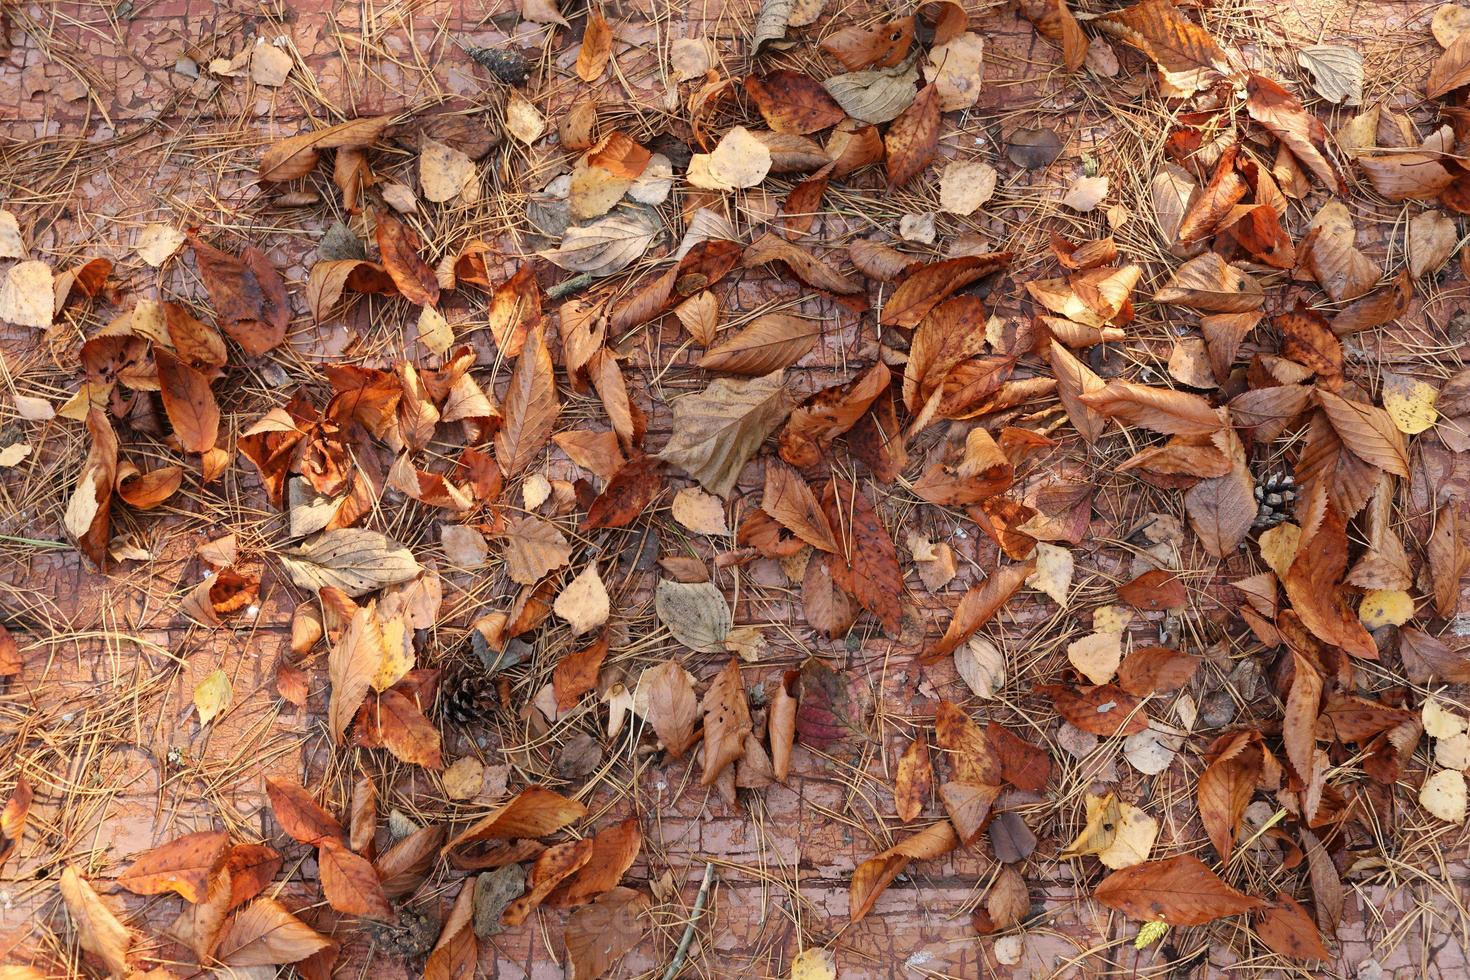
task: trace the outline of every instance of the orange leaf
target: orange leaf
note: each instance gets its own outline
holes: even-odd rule
[[[744,755],[745,739],[753,729],[744,687],[741,681],[738,659],[733,657],[712,682],[701,702],[704,724],[702,786],[711,786],[724,768]]]
[[[417,234],[397,219],[385,213],[378,213],[375,233],[382,264],[402,295],[412,303],[421,306],[433,306],[438,304],[440,289],[434,270],[418,255],[422,243]]]
[[[1155,569],[1118,588],[1118,595],[1121,600],[1137,609],[1144,611],[1156,611],[1185,608],[1189,600],[1185,587],[1174,574],[1162,569]]]
[[[1242,894],[1221,880],[1197,858],[1191,855],[1182,855],[1171,858],[1147,862],[1114,872],[1102,881],[1094,891],[1094,897],[1103,904],[1120,911],[1138,921],[1163,921],[1172,926],[1193,926],[1267,905],[1263,900]]]
[[[336,910],[345,914],[384,920],[394,919],[394,912],[383,892],[378,876],[373,866],[367,859],[352,851],[342,842],[332,837],[321,841],[318,851],[318,864],[323,892],[329,904]]]
[[[550,438],[560,407],[551,357],[545,343],[542,326],[538,324],[529,335],[526,346],[517,361],[506,392],[503,408],[504,422],[495,435],[497,458],[506,477],[513,477],[525,469]]]
[[[858,866],[853,872],[850,889],[850,921],[855,923],[866,916],[882,893],[897,875],[903,871],[912,860],[932,860],[954,850],[959,842],[951,822],[941,821],[898,843]]]
[[[830,526],[838,531],[841,548],[828,559],[833,581],[878,618],[886,633],[897,637],[902,627],[903,578],[894,544],[867,494],[843,481],[834,479],[826,485],[823,502]]]
[[[1139,697],[1180,688],[1191,679],[1201,663],[1200,658],[1167,647],[1155,646],[1135,649],[1124,658],[1117,669],[1117,685],[1125,691]]]
[[[937,87],[932,83],[923,88],[910,106],[891,123],[884,139],[888,180],[891,188],[903,187],[927,167],[937,153],[939,125],[941,117]]]
[[[600,669],[609,649],[608,637],[605,631],[590,645],[563,658],[554,668],[552,681],[558,709],[565,711],[575,706],[582,696],[596,687]]]
[[[1040,685],[1037,691],[1050,697],[1058,713],[1073,726],[1102,737],[1136,734],[1148,728],[1149,718],[1140,708],[1140,700],[1111,684],[1092,687],[1074,688],[1063,685]]]
[[[998,786],[1002,781],[1000,761],[983,730],[961,708],[949,701],[941,701],[936,708],[935,729],[936,742],[946,755],[955,782],[977,785]]]
[[[1197,788],[1197,805],[1201,820],[1212,843],[1223,861],[1228,861],[1240,829],[1242,817],[1253,793],[1263,766],[1263,751],[1258,733],[1244,731],[1220,737],[1211,747],[1209,763],[1199,777]]]
[[[1470,32],[1463,32],[1452,41],[1439,57],[1426,80],[1425,87],[1427,97],[1433,99],[1437,98],[1470,83]]]
[[[819,81],[802,72],[779,68],[760,77],[749,76],[744,79],[745,90],[755,102],[762,116],[773,131],[785,134],[806,135],[834,125],[847,116]]]
[[[154,356],[158,371],[161,397],[167,414],[180,444],[187,452],[204,453],[214,447],[219,433],[220,411],[206,376],[165,350],[155,347]]]
[[[821,49],[833,56],[850,71],[871,67],[893,67],[903,61],[911,46],[914,33],[914,21],[912,15],[878,23],[867,29],[850,26],[835,32],[820,43]]]
[[[912,740],[899,759],[894,794],[896,810],[901,821],[907,823],[917,818],[922,812],[926,803],[933,793],[933,770],[931,764],[927,738],[921,733]]]
[[[268,966],[296,963],[328,947],[332,942],[294,916],[274,899],[261,898],[237,913],[225,925],[217,941],[214,952],[215,957],[227,965],[237,967]]]
[[[797,362],[815,347],[822,334],[820,321],[786,314],[775,313],[759,316],[742,330],[705,353],[698,362],[701,368],[751,376],[759,376],[783,369]]]
[[[1022,563],[998,567],[993,570],[985,582],[971,587],[959,600],[943,637],[922,654],[920,662],[931,663],[950,653],[994,617],[1036,568],[1033,560]]]
[[[604,828],[594,836],[592,852],[586,864],[571,877],[559,885],[545,900],[544,904],[553,908],[564,908],[585,904],[618,885],[623,875],[632,864],[641,850],[642,838],[637,817],[631,817]]]
[[[339,822],[319,806],[300,783],[280,777],[266,777],[266,792],[277,821],[288,835],[303,843],[315,845],[326,839],[345,840],[345,835]]]
[[[523,263],[510,279],[497,286],[492,293],[488,314],[489,326],[497,346],[504,358],[513,359],[520,356],[529,333],[542,321],[542,290],[535,278],[532,263]]]
[[[532,785],[461,833],[446,845],[446,850],[452,850],[465,843],[489,839],[509,840],[516,838],[531,838],[544,837],[586,815],[586,807],[541,786]]]
[[[1302,907],[1285,892],[1278,892],[1273,906],[1255,918],[1255,930],[1262,943],[1279,955],[1298,961],[1316,960],[1329,962],[1334,959],[1324,945],[1318,928]]]
[[[211,879],[224,865],[230,851],[229,835],[223,831],[209,831],[184,835],[145,852],[117,879],[118,883],[137,895],[152,895],[173,890],[190,902],[198,903],[206,897]]]
[[[613,39],[612,29],[599,8],[589,11],[579,52],[576,63],[576,71],[579,78],[588,83],[594,82],[603,74],[610,58]]]
[[[1250,74],[1247,83],[1247,110],[1250,116],[1275,135],[1297,160],[1331,191],[1347,195],[1347,186],[1341,175],[1325,154],[1326,130],[1318,119],[1306,111],[1299,100],[1275,81],[1257,74]]]
[[[556,845],[547,849],[535,862],[527,879],[527,891],[508,905],[502,916],[503,924],[510,926],[520,925],[561,881],[587,864],[594,852],[594,841],[586,839]]]
[[[477,973],[478,945],[476,933],[472,927],[474,908],[475,879],[466,878],[444,923],[438,939],[423,968],[424,980],[472,980]]]
[[[823,551],[836,553],[838,546],[826,515],[810,487],[795,470],[778,460],[772,459],[766,462],[764,491],[762,498],[762,510],[803,541]]]
[[[385,691],[363,704],[357,716],[358,732],[364,743],[370,745],[382,745],[400,760],[435,770],[442,768],[439,732],[425,716],[416,701],[395,687]]]
[[[1005,252],[974,256],[963,256],[924,265],[913,271],[906,277],[885,303],[880,320],[881,325],[908,328],[916,327],[932,309],[958,290],[1009,265],[1012,253]]]
[[[665,487],[663,461],[656,457],[639,453],[634,456],[614,474],[601,493],[592,503],[581,525],[584,530],[623,527],[635,520],[654,500]]]
[[[1157,388],[1121,381],[1113,381],[1101,390],[1082,394],[1079,400],[1089,408],[1105,416],[1165,434],[1208,435],[1224,428],[1225,423],[1220,413],[1201,397],[1192,393],[1171,389]]]

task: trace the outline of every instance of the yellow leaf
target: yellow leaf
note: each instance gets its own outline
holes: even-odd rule
[[[1400,590],[1375,590],[1365,593],[1359,608],[1359,616],[1362,623],[1371,631],[1387,625],[1400,626],[1412,618],[1415,611],[1414,601],[1407,591]]]
[[[1093,633],[1069,644],[1067,653],[1070,663],[1094,685],[1107,684],[1113,677],[1122,658],[1121,633]]]
[[[1424,702],[1421,713],[1425,734],[1438,739],[1452,738],[1466,731],[1466,718],[1445,709],[1436,698],[1431,697]]]
[[[200,718],[201,725],[207,725],[232,702],[232,690],[229,678],[222,669],[216,669],[204,678],[196,687],[193,694],[193,701]]]
[[[391,687],[404,677],[415,666],[412,633],[404,616],[397,616],[382,624],[384,651],[371,684],[375,691],[381,692]]]
[[[1422,786],[1419,796],[1420,805],[1433,816],[1450,823],[1463,824],[1466,816],[1467,802],[1467,788],[1464,774],[1453,770],[1442,770],[1429,777]]]
[[[1425,382],[1405,376],[1384,372],[1382,394],[1383,406],[1397,428],[1402,432],[1410,435],[1420,433],[1430,428],[1438,418],[1436,403],[1438,395],[1437,389]]]
[[[1106,633],[1122,633],[1133,618],[1132,611],[1120,605],[1106,605],[1097,608],[1093,614],[1093,624],[1095,632]]]
[[[1087,818],[1085,827],[1060,855],[1066,859],[1094,855],[1106,866],[1116,870],[1140,864],[1147,860],[1158,833],[1158,822],[1139,808],[1116,800],[1113,793],[1101,797],[1089,794],[1085,800]]]
[[[1279,579],[1285,579],[1297,552],[1301,535],[1301,528],[1292,523],[1282,523],[1262,533],[1258,539],[1262,558]]]
[[[545,132],[546,124],[545,119],[529,100],[516,89],[512,87],[505,106],[505,129],[516,139],[528,145],[534,143]]]
[[[723,503],[720,499],[697,487],[687,487],[679,491],[673,500],[671,510],[676,521],[689,530],[699,534],[714,536],[721,536],[729,534]]]
[[[1025,584],[1048,595],[1060,606],[1065,607],[1067,596],[1074,574],[1074,559],[1069,549],[1042,542],[1037,544],[1035,557],[1036,569],[1026,580]]]
[[[809,948],[797,954],[792,961],[790,980],[836,980],[837,975],[835,957],[830,950],[819,948]]]
[[[610,613],[609,597],[595,565],[589,565],[564,588],[554,602],[553,609],[557,616],[568,622],[575,634],[585,633],[605,623]]]

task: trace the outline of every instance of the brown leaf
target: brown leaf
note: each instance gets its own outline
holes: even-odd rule
[[[362,703],[387,653],[382,624],[377,615],[375,602],[370,602],[368,606],[357,609],[339,641],[332,649],[328,663],[328,671],[331,688],[328,717],[329,728],[336,743],[340,744],[348,725]]]
[[[369,746],[382,745],[400,760],[436,770],[442,767],[439,733],[412,697],[397,689],[389,689],[363,704],[357,715],[358,736],[362,744]]]
[[[488,314],[489,327],[499,350],[507,360],[520,357],[528,334],[542,321],[542,290],[535,278],[532,263],[523,263],[511,278],[496,286],[491,296]]]
[[[1162,569],[1155,569],[1140,576],[1118,588],[1118,595],[1121,600],[1137,609],[1144,611],[1156,611],[1185,608],[1188,603],[1188,595],[1184,585],[1173,573]]]
[[[650,903],[647,897],[630,888],[618,887],[601,896],[592,904],[578,909],[569,916],[563,934],[569,968],[567,975],[570,980],[582,980],[603,976],[621,956],[638,944],[648,927],[646,913]]]
[[[1425,85],[1426,97],[1436,99],[1458,88],[1470,83],[1470,31],[1456,37],[1441,54],[1427,77]]]
[[[1180,855],[1169,859],[1147,862],[1114,872],[1097,885],[1093,896],[1101,903],[1139,921],[1164,921],[1173,926],[1193,926],[1267,905],[1263,900],[1242,894],[1220,879],[1194,855]]]
[[[320,843],[318,851],[318,864],[323,892],[329,904],[336,910],[345,914],[390,921],[395,915],[384,893],[373,865],[365,858],[349,849],[345,844],[334,838],[325,838]]]
[[[1106,417],[1093,410],[1084,397],[1104,390],[1106,386],[1102,379],[1060,344],[1052,343],[1048,347],[1052,370],[1057,382],[1057,395],[1074,427],[1086,442],[1093,443],[1100,437],[1107,423]]]
[[[535,516],[527,516],[519,519],[508,527],[504,533],[506,570],[512,581],[524,585],[536,584],[550,572],[567,565],[571,556],[571,546],[555,524]]]
[[[1050,697],[1058,713],[1073,726],[1102,737],[1109,737],[1136,734],[1148,728],[1149,720],[1138,699],[1112,684],[1078,688],[1054,684],[1038,686],[1037,690]]]
[[[345,842],[345,834],[339,822],[318,805],[300,783],[280,777],[266,777],[266,792],[277,821],[288,835],[301,842],[315,846],[328,839],[334,839]]]
[[[1231,214],[1236,205],[1244,198],[1249,188],[1244,178],[1234,167],[1240,144],[1232,144],[1221,156],[1210,181],[1185,214],[1177,233],[1178,242],[1185,243],[1199,241],[1212,235]]]
[[[1224,313],[1241,313],[1260,308],[1264,301],[1264,292],[1260,282],[1228,263],[1217,252],[1207,251],[1181,265],[1166,284],[1153,295],[1154,302],[1186,306],[1203,312]]]
[[[772,232],[767,232],[747,246],[742,258],[742,265],[745,269],[776,262],[784,264],[799,280],[814,288],[841,295],[852,295],[864,292],[863,286],[837,271],[823,260]]]
[[[1102,415],[1165,434],[1209,435],[1222,429],[1225,424],[1221,414],[1199,395],[1172,389],[1156,388],[1123,381],[1112,381],[1102,389],[1078,397],[1083,404]]]
[[[427,980],[474,980],[479,956],[477,937],[472,927],[474,908],[474,879],[465,878],[438,938],[423,967],[423,977]]]
[[[1049,780],[1051,772],[1051,759],[1046,749],[1023,740],[995,721],[987,723],[986,736],[999,762],[1002,780],[1020,789],[1038,793],[1043,791]]]
[[[919,661],[923,663],[932,663],[950,653],[994,617],[1036,568],[1033,560],[1022,563],[997,567],[992,570],[985,582],[971,587],[959,600],[943,637],[924,652]]]
[[[447,830],[442,824],[434,824],[417,829],[398,841],[381,854],[374,863],[384,895],[390,899],[398,898],[411,893],[419,887],[436,861]]]
[[[587,839],[553,845],[537,858],[527,879],[527,891],[508,905],[502,916],[502,922],[508,926],[519,926],[561,881],[587,864],[593,855],[594,841]]]
[[[588,862],[571,877],[563,882],[542,903],[551,908],[566,908],[588,903],[617,886],[623,875],[634,862],[642,846],[642,837],[637,817],[631,817],[604,828],[593,837],[593,847]]]
[[[781,458],[796,467],[816,466],[833,441],[857,425],[877,399],[888,390],[891,383],[891,371],[882,361],[878,361],[853,381],[819,390],[794,409],[779,438]]]
[[[991,818],[991,807],[1001,790],[1000,785],[985,785],[951,781],[940,785],[940,796],[946,811],[962,845],[969,847],[974,845],[985,831]]]
[[[576,62],[576,74],[585,82],[591,83],[597,81],[605,70],[610,59],[614,32],[600,9],[589,10],[579,53]]]
[[[208,246],[190,233],[189,239],[201,277],[209,294],[219,326],[250,355],[259,356],[280,344],[285,338],[291,315],[284,284],[278,272],[263,252],[253,246],[244,250],[238,258]]]
[[[1369,660],[1378,660],[1377,648],[1372,638],[1342,596],[1341,584],[1347,568],[1347,538],[1344,520],[1335,507],[1329,504],[1316,532],[1300,542],[1295,558],[1282,584],[1293,609],[1311,633],[1326,643],[1341,647],[1352,655]]]
[[[1012,256],[1009,252],[966,256],[930,263],[913,270],[885,302],[880,320],[881,325],[914,328],[940,303],[959,290],[982,278],[1008,266]]]
[[[541,450],[550,438],[560,407],[551,357],[545,343],[542,327],[538,325],[529,335],[526,347],[517,361],[505,396],[503,410],[504,422],[495,435],[497,459],[506,478],[519,474]]]
[[[1403,433],[1399,430],[1387,412],[1375,406],[1347,399],[1332,392],[1318,389],[1318,401],[1332,426],[1348,449],[1361,459],[1390,473],[1407,478],[1409,474],[1408,453]]]
[[[867,494],[844,481],[835,479],[826,484],[822,503],[829,523],[839,534],[839,550],[828,559],[833,581],[877,617],[887,635],[896,636],[901,632],[902,622],[903,575],[898,563],[894,543]]]
[[[798,671],[786,671],[782,676],[771,701],[767,723],[774,779],[784,783],[789,775],[791,753],[795,739],[798,702],[793,690],[800,675]]]
[[[1318,928],[1302,907],[1285,892],[1277,892],[1275,904],[1255,918],[1255,928],[1257,935],[1265,946],[1281,956],[1300,961],[1318,960],[1330,963],[1334,957],[1324,946]]]
[[[91,407],[85,421],[92,441],[78,478],[77,485],[68,503],[63,519],[63,526],[68,536],[99,570],[105,570],[110,534],[111,499],[117,478],[118,440],[108,417],[100,408]]]
[[[911,339],[909,357],[903,376],[903,400],[911,414],[917,414],[933,392],[941,387],[952,369],[961,362],[982,353],[985,342],[985,318],[983,304],[976,296],[956,296],[937,306],[920,322]],[[980,398],[992,392],[1008,374],[1007,359],[991,358],[986,361],[992,368],[993,385]]]
[[[412,303],[421,306],[437,306],[441,289],[433,269],[418,255],[422,244],[417,233],[389,214],[380,212],[377,216],[375,234],[382,264],[402,295]]]
[[[1379,326],[1406,314],[1413,295],[1413,281],[1407,269],[1402,269],[1391,285],[1370,293],[1349,304],[1332,319],[1331,325],[1334,332],[1340,337]]]
[[[1449,204],[1458,179],[1456,173],[1447,168],[1435,154],[1404,152],[1385,155],[1361,154],[1357,156],[1357,161],[1378,194],[1392,201],[1417,200],[1432,200],[1448,190],[1444,197]]]
[[[1262,768],[1263,757],[1259,734],[1251,732],[1238,732],[1220,738],[1211,747],[1211,758],[1197,783],[1197,803],[1201,821],[1222,861],[1228,861],[1240,829],[1242,817],[1253,793]]]
[[[894,793],[896,812],[902,822],[909,823],[920,815],[933,792],[933,770],[931,764],[927,738],[921,733],[912,740],[899,759]]]
[[[138,895],[152,895],[174,890],[192,904],[201,902],[207,894],[210,880],[223,866],[229,855],[230,845],[228,833],[222,831],[209,831],[184,835],[147,851],[117,878],[118,884]]]
[[[260,844],[236,844],[229,850],[226,866],[229,874],[230,894],[228,907],[232,909],[252,899],[274,880],[282,865],[282,858],[273,848]]]
[[[1311,660],[1293,651],[1293,677],[1282,720],[1282,739],[1287,758],[1299,777],[1305,782],[1310,781],[1317,756],[1315,730],[1321,703],[1323,679]],[[1309,820],[1315,814],[1307,813]]]
[[[1191,526],[1207,553],[1222,559],[1231,555],[1250,531],[1257,514],[1257,502],[1254,496],[1254,479],[1243,457],[1235,459],[1232,470],[1224,476],[1203,480],[1186,492],[1184,502]]]
[[[695,742],[695,724],[698,718],[698,703],[690,674],[675,661],[669,660],[645,671],[638,683],[638,696],[646,698],[646,717],[667,752],[675,758],[680,757]]]
[[[1128,7],[1104,15],[1094,21],[1098,28],[1138,49],[1151,58],[1162,71],[1171,75],[1185,76],[1202,73],[1215,74],[1223,72],[1227,65],[1225,53],[1207,31],[1183,17],[1169,0],[1143,0]]]
[[[154,357],[158,370],[161,397],[175,435],[186,452],[203,453],[214,447],[219,433],[220,412],[207,377],[166,350],[154,348]]]
[[[103,902],[87,880],[83,878],[74,865],[67,864],[60,877],[60,892],[80,945],[104,963],[112,975],[123,976],[129,973],[126,959],[133,940],[132,933]]]
[[[810,487],[795,470],[773,458],[766,463],[762,510],[807,544],[826,552],[838,552],[838,545],[826,515]]]
[[[888,181],[891,188],[903,187],[927,168],[937,152],[939,127],[941,115],[936,85],[932,83],[923,88],[910,106],[891,123],[884,138]]]
[[[1451,618],[1457,614],[1460,600],[1460,583],[1470,566],[1470,549],[1465,544],[1458,502],[1453,501],[1443,505],[1437,513],[1434,528],[1429,537],[1426,548],[1429,574],[1433,585],[1436,612],[1442,617]]]
[[[701,368],[751,376],[765,375],[792,365],[812,350],[821,336],[821,324],[816,320],[778,313],[758,317],[734,336],[706,352],[697,363]]]
[[[760,77],[747,76],[744,81],[745,92],[754,100],[762,116],[773,131],[784,134],[805,135],[827,128],[843,120],[847,116],[819,82],[803,72],[779,68]]]
[[[1064,68],[1070,72],[1078,71],[1086,60],[1089,44],[1076,19],[1068,7],[1066,0],[1024,0],[1018,6],[1021,14],[1031,21],[1037,32],[1059,46],[1062,50]]]
[[[271,966],[296,963],[328,947],[332,942],[290,913],[276,900],[262,897],[237,913],[226,923],[216,943],[214,954],[221,962],[234,967]]]
[[[15,787],[0,812],[0,869],[19,846],[24,831],[33,797],[33,790],[24,776],[17,774]]]
[[[541,786],[532,785],[463,831],[446,845],[445,850],[452,851],[467,843],[488,839],[507,840],[518,838],[536,838],[546,836],[584,816],[587,812],[585,806]]]
[[[308,306],[314,321],[320,323],[333,309],[346,291],[387,295],[396,294],[399,288],[381,265],[358,259],[338,259],[317,262],[311,268],[305,292]]]
[[[822,210],[822,201],[828,185],[831,169],[830,165],[819,170],[809,178],[795,185],[781,204],[781,222],[782,234],[789,240],[795,241],[810,231],[815,219]],[[849,246],[849,257],[858,265],[853,255],[853,249]],[[699,336],[695,329],[690,327],[691,335]],[[711,295],[710,304],[716,302]]]
[[[671,438],[657,457],[672,463],[697,480],[710,492],[719,496],[728,495],[738,481],[740,471],[770,433],[785,420],[793,407],[781,373],[777,372],[767,376],[745,380],[719,379],[702,392],[682,396],[675,403]]]
[[[600,668],[610,648],[605,631],[590,645],[565,657],[557,663],[552,676],[553,689],[559,710],[565,711],[575,706],[584,693],[596,689]]]
[[[1355,227],[1346,208],[1339,200],[1326,203],[1312,220],[1308,233],[1302,241],[1298,262],[1306,268],[1334,301],[1339,302],[1356,298],[1369,292],[1376,286],[1381,275],[1381,268],[1355,247]]]
[[[1319,120],[1305,110],[1299,100],[1276,82],[1260,74],[1250,74],[1247,81],[1247,113],[1280,140],[1286,149],[1329,190],[1346,196],[1347,186],[1336,167],[1325,155],[1326,129]]]
[[[1003,781],[1000,760],[985,732],[964,710],[951,702],[942,700],[936,708],[935,727],[936,743],[945,754],[954,782],[974,785],[999,786]]]
[[[803,579],[802,595],[804,615],[807,622],[814,629],[832,638],[845,635],[857,618],[860,608],[844,590],[835,583],[830,562],[813,555],[807,564]]]
[[[834,57],[851,72],[870,67],[894,67],[904,60],[912,43],[915,25],[912,15],[876,23],[873,27],[865,29],[854,26],[845,27],[822,40],[820,48]]]
[[[941,821],[922,830],[859,865],[853,872],[850,890],[850,921],[855,923],[865,917],[892,880],[905,869],[912,860],[933,860],[955,849],[959,843],[952,825],[947,821]]]
[[[1128,693],[1139,697],[1176,690],[1190,681],[1201,663],[1201,659],[1166,647],[1154,646],[1133,650],[1120,663],[1117,673],[1117,685]]]
[[[584,530],[623,527],[636,520],[663,490],[666,483],[661,458],[638,453],[614,473],[599,496],[593,501],[581,525]]]
[[[1333,388],[1341,384],[1343,355],[1341,344],[1325,318],[1299,303],[1293,311],[1273,317],[1273,321],[1281,336],[1281,355],[1312,370],[1324,387]]]
[[[376,141],[392,120],[391,114],[355,119],[324,129],[297,135],[278,142],[269,147],[262,156],[257,171],[258,179],[268,182],[283,182],[303,177],[315,168],[321,150],[365,147]]]
[[[712,682],[701,703],[704,720],[704,757],[701,785],[712,785],[726,766],[738,759],[744,754],[745,738],[753,729],[744,687],[741,683],[738,659],[732,657],[725,668]]]

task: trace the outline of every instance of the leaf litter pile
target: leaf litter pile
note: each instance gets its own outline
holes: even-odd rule
[[[528,0],[481,31],[432,39],[473,77],[478,102],[446,94],[377,115],[323,102],[245,150],[248,195],[186,205],[157,201],[117,248],[57,241],[49,198],[14,180],[0,218],[0,319],[7,323],[4,445],[3,812],[6,907],[35,913],[6,935],[4,976],[354,975],[366,965],[421,976],[891,976],[1208,975],[1219,968],[1380,977],[1407,921],[1420,923],[1425,959],[1465,925],[1447,868],[1463,868],[1470,733],[1461,585],[1470,563],[1464,504],[1470,431],[1461,215],[1470,214],[1470,9],[1445,5],[1413,27],[1419,60],[1372,66],[1347,42],[1264,51],[1240,10],[1037,0],[979,10],[946,0],[864,16],[809,0],[772,0],[716,33],[680,35],[635,5],[567,9]],[[302,54],[262,42],[195,62],[190,98],[219,98],[233,86],[316,94]],[[991,112],[995,38],[1021,36],[1047,95],[1017,111]],[[59,561],[108,597],[102,618],[85,631],[67,618]],[[131,829],[101,818],[114,794],[143,799]],[[92,686],[59,685],[59,661],[85,661]],[[916,953],[935,919],[946,939]]]

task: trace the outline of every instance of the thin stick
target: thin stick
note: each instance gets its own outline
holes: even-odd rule
[[[713,863],[707,863],[702,882],[694,903],[690,920],[682,937],[675,956],[663,975],[662,980],[673,980],[683,968],[696,928],[706,905],[715,870]]]

